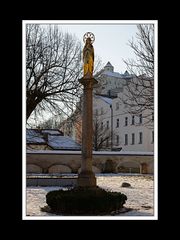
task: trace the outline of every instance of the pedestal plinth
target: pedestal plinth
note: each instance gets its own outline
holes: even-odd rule
[[[83,93],[83,102],[82,129],[82,154],[81,171],[78,176],[78,186],[85,187],[91,187],[96,186],[96,180],[95,175],[92,170],[92,158],[93,138],[93,122],[92,115],[93,117],[92,102],[92,95],[93,85],[97,83],[97,82],[98,81],[93,78],[86,78],[84,77],[78,81],[84,86]]]

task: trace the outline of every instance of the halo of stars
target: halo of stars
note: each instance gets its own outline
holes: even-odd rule
[[[85,43],[87,38],[90,38],[91,40],[91,44],[95,41],[95,37],[93,33],[91,32],[86,32],[83,37],[84,44]]]

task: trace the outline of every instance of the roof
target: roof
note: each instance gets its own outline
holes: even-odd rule
[[[102,100],[107,103],[107,104],[112,105],[112,98],[110,98],[98,95],[96,95],[94,96]]]
[[[66,136],[62,136],[63,134],[62,132],[57,129],[27,129],[26,132],[26,143],[29,144],[38,144],[43,145],[41,144],[46,144],[52,148],[54,150],[81,150],[81,145],[77,143],[71,138]]]
[[[108,62],[105,66],[105,67],[110,66],[112,67],[112,65],[108,60]]]
[[[80,144],[76,143],[73,139],[67,136],[53,136],[49,135],[48,138],[48,145],[54,149],[57,150],[80,150],[81,148]]]
[[[133,155],[140,156],[154,156],[154,152],[150,151],[152,152],[130,151],[124,151],[120,150],[122,151],[94,151],[92,152],[93,156],[109,155],[110,156],[129,156]],[[80,155],[83,153],[80,151],[69,151],[51,150],[38,150],[32,149],[34,150],[27,150],[27,154],[53,154],[51,155],[55,154],[64,155],[64,154],[73,155]]]
[[[109,90],[110,92],[110,96],[112,96],[117,97],[118,93],[123,92],[123,88],[121,87],[119,88],[117,88]]]
[[[104,71],[102,74],[108,76],[118,78],[130,78],[133,76],[131,75],[126,71],[124,74],[121,74],[117,72]]]
[[[44,140],[42,133],[41,135],[41,133],[38,129],[27,129],[26,132],[26,142],[30,144],[46,144],[45,138]]]
[[[126,70],[124,73],[124,75],[130,75],[128,71]]]
[[[42,129],[41,132],[43,133],[47,133],[51,135],[57,135],[61,134],[62,136],[62,132],[60,131],[58,130],[60,129]]]

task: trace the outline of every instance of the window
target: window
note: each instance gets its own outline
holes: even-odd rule
[[[119,126],[119,119],[117,119],[116,124],[117,129]]]
[[[139,132],[139,144],[142,144],[142,140],[144,139],[142,139],[143,137],[143,136],[142,132]]]
[[[108,130],[109,128],[109,121],[106,122],[107,128]]]
[[[103,122],[101,122],[101,130],[103,130]]]
[[[134,145],[135,143],[135,135],[136,134],[132,133],[132,143],[130,144]]]
[[[103,107],[101,107],[101,114],[103,114]]]
[[[128,126],[128,117],[125,117],[125,126]]]
[[[109,147],[109,139],[107,139],[106,142],[106,147]]]
[[[140,114],[139,117],[139,124],[142,124],[142,114]]]
[[[135,116],[132,116],[132,125],[136,124],[135,123]]]
[[[119,145],[119,135],[116,135],[116,145]]]
[[[116,102],[116,110],[119,110],[119,102]]]
[[[154,141],[154,131],[152,131],[152,140],[151,142],[153,145]]]
[[[128,134],[125,134],[125,145],[128,145]]]
[[[136,92],[138,89],[138,85],[139,84],[135,83],[135,88]]]

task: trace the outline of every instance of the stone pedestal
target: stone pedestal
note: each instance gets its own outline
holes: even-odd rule
[[[83,102],[82,129],[82,156],[81,171],[78,176],[78,186],[85,187],[91,187],[96,186],[96,180],[95,175],[92,170],[92,162],[93,136],[93,120],[92,95],[93,85],[97,83],[97,82],[98,81],[93,78],[86,78],[84,77],[78,81],[84,86],[83,93]]]

